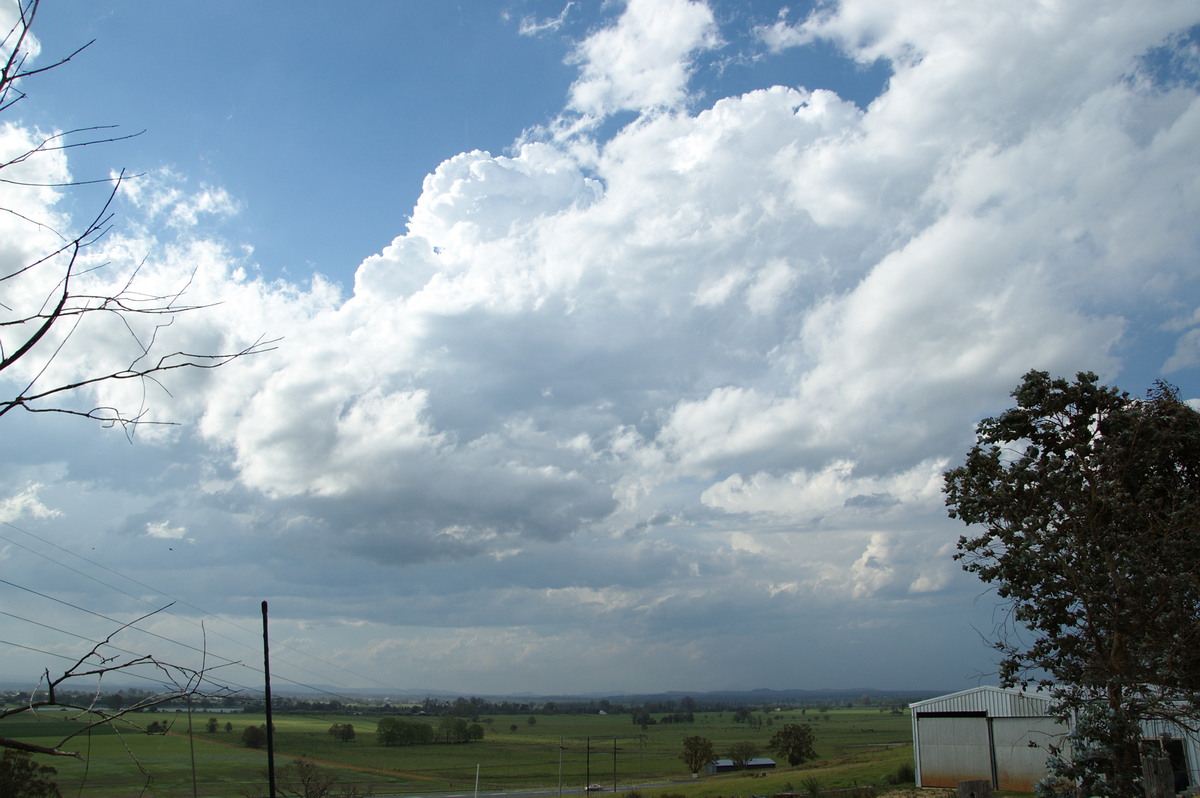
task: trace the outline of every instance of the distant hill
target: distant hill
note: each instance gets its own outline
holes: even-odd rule
[[[737,706],[744,705],[851,702],[858,706],[866,696],[874,703],[886,700],[905,703],[952,692],[946,689],[912,690],[891,690],[875,688],[784,689],[760,688],[749,690],[693,691],[676,690],[653,693],[615,693],[547,694],[525,693],[499,694],[459,692],[418,688],[397,690],[357,689],[328,685],[296,686],[273,687],[273,695],[300,698],[318,697],[389,702],[395,704],[419,703],[427,699],[443,701],[475,697],[489,701],[539,704],[551,701],[566,704],[607,701],[616,704],[634,705],[659,704],[690,697],[700,704]],[[0,692],[29,691],[35,682],[0,681]],[[144,684],[122,684],[106,681],[104,692],[109,693],[132,689],[145,690]]]
[[[785,689],[759,688],[751,690],[692,691],[676,690],[653,693],[621,693],[595,692],[572,694],[541,694],[529,692],[501,694],[459,692],[428,689],[412,689],[385,691],[376,689],[358,690],[327,686],[316,686],[310,689],[289,686],[272,692],[281,695],[337,694],[376,699],[390,698],[393,702],[418,701],[428,698],[443,700],[476,697],[493,701],[541,703],[548,701],[571,703],[607,700],[614,703],[633,704],[656,703],[681,700],[687,696],[704,703],[739,704],[839,702],[850,701],[857,705],[864,696],[875,699],[898,699],[919,700],[944,694],[953,691],[946,689],[911,690],[892,690],[866,687],[815,689]]]

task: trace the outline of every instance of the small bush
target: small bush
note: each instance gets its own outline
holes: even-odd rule
[[[1064,798],[1075,795],[1074,785],[1070,782],[1064,779],[1051,775],[1042,779],[1034,785],[1034,795],[1038,798]]]
[[[804,779],[803,784],[805,792],[812,798],[818,798],[822,792],[823,786],[819,778],[815,776],[810,776]]]
[[[884,783],[887,785],[902,785],[915,783],[915,771],[914,766],[910,763],[903,763],[897,767],[895,772],[884,777]]]
[[[260,748],[265,745],[267,736],[265,726],[251,726],[246,727],[243,731],[242,740],[244,746],[250,748]]]

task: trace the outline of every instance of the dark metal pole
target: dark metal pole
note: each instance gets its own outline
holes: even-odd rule
[[[273,734],[272,707],[269,661],[268,614],[268,603],[264,600],[261,604],[263,623],[263,638],[264,660],[266,728],[270,798],[276,798]]]
[[[613,739],[613,790],[615,795],[617,788],[617,739],[615,736]]]

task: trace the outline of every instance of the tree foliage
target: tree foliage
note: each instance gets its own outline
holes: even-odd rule
[[[712,741],[698,735],[693,735],[683,738],[683,751],[680,756],[687,766],[690,772],[694,774],[698,773],[709,763],[717,759]]]
[[[452,716],[444,716],[438,721],[437,736],[442,742],[451,743],[469,742],[468,729],[468,723],[465,719]]]
[[[1200,414],[1180,400],[1174,388],[1158,382],[1143,400],[1098,383],[1097,375],[1081,372],[1073,382],[1031,370],[1013,393],[1018,406],[978,424],[977,439],[963,465],[945,473],[945,495],[950,514],[973,528],[958,540],[956,558],[968,572],[991,584],[1012,609],[1011,622],[998,628],[995,641],[1002,684],[1048,690],[1056,715],[1075,724],[1072,746],[1051,751],[1057,773],[1080,782],[1087,795],[1134,795],[1139,768],[1139,722],[1148,719],[1165,719],[1191,725],[1200,713],[1200,574],[1194,564],[1200,559]]]
[[[414,721],[393,717],[384,717],[377,722],[376,731],[378,744],[384,746],[393,746],[427,744],[434,742],[434,729],[430,724],[418,721]]]
[[[40,765],[26,752],[7,749],[0,758],[0,796],[7,798],[61,798],[61,793],[52,778],[56,773],[56,769],[50,766]]]
[[[795,766],[807,760],[815,759],[815,736],[811,725],[807,723],[788,723],[773,734],[768,743],[767,748],[779,756],[787,760],[790,765]]]
[[[243,730],[242,737],[243,746],[250,748],[261,748],[266,744],[267,736],[265,726],[260,726],[250,725]]]
[[[343,742],[350,742],[356,740],[356,733],[353,725],[349,723],[335,723],[330,726],[329,733],[333,738]]]
[[[760,750],[758,743],[748,741],[738,741],[730,744],[729,749],[729,756],[736,768],[744,768],[748,762],[759,754]]]

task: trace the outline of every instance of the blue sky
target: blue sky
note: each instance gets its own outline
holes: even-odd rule
[[[424,688],[474,693],[873,687],[948,690],[994,681],[986,636],[1006,616],[950,559],[960,528],[944,515],[939,475],[964,455],[977,419],[1002,411],[1025,370],[1091,371],[1136,394],[1161,377],[1200,399],[1200,298],[1198,270],[1199,11],[1192,2],[904,3],[857,0],[814,5],[687,0],[576,2],[231,3],[48,2],[37,25],[43,60],[97,39],[78,59],[29,86],[0,143],[9,152],[33,131],[116,123],[136,139],[26,163],[27,176],[103,177],[122,167],[141,176],[124,187],[113,232],[89,253],[95,290],[120,282],[139,262],[138,285],[218,304],[161,332],[163,347],[210,351],[281,336],[279,349],[207,374],[180,374],[145,395],[152,415],[180,426],[142,428],[134,439],[65,418],[6,416],[0,463],[0,557],[6,579],[118,619],[176,600],[146,627],[194,645],[201,620],[214,658],[253,663],[259,601],[271,602],[281,678],[343,690]],[[98,619],[7,584],[0,640],[0,671],[31,674],[86,645],[77,637]],[[129,355],[123,331],[101,323],[72,337],[46,375],[70,378]],[[96,195],[6,188],[4,206],[69,226],[94,206]],[[6,217],[6,268],[35,257],[45,238]],[[141,403],[141,392],[122,384],[78,401]],[[228,668],[232,683],[256,683],[249,663]],[[166,645],[130,632],[130,647]]]
[[[313,5],[297,15],[294,4],[217,2],[176,7],[153,2],[115,3],[67,2],[43,13],[47,52],[70,52],[78,43],[97,40],[76,69],[48,76],[38,104],[39,117],[59,126],[117,123],[126,132],[147,131],[126,147],[90,154],[103,174],[115,165],[137,171],[171,164],[192,181],[220,184],[242,202],[238,232],[254,243],[261,268],[302,275],[314,270],[347,282],[360,260],[388,244],[420,195],[421,179],[441,161],[465,150],[506,151],[526,128],[549,122],[560,110],[577,70],[565,62],[575,40],[620,11],[618,6],[577,2],[566,11],[556,2],[362,3],[349,8]],[[777,13],[770,4],[734,3],[718,12],[731,23],[725,34],[740,39],[701,59],[694,80],[698,91],[715,97],[794,80],[797,74],[864,105],[882,90],[888,74],[885,62],[863,66],[822,44],[769,55],[752,36],[752,25],[773,22]],[[328,208],[344,203],[354,208],[330,225]],[[546,30],[521,35],[532,24]]]

